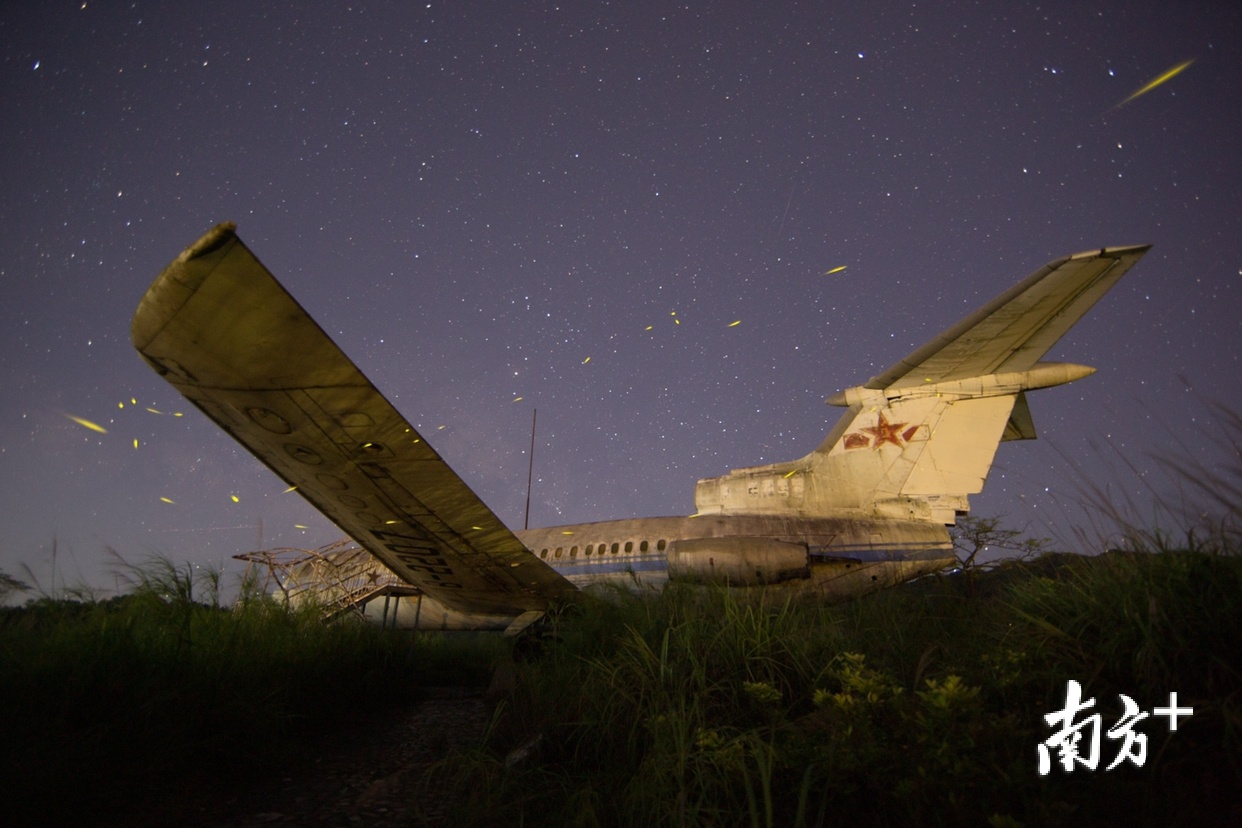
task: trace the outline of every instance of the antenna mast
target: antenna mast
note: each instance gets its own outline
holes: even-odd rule
[[[528,481],[525,512],[524,529],[529,529],[529,519],[531,488],[533,473],[533,456],[535,444],[535,430],[537,419],[537,409],[533,410],[530,449],[528,472]]]

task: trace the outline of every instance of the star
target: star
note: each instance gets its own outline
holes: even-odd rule
[[[874,436],[874,441],[871,448],[878,449],[883,443],[891,443],[899,448],[903,446],[901,438],[901,431],[907,423],[899,423],[889,424],[883,412],[879,412],[877,425],[873,427],[866,427],[860,430]]]

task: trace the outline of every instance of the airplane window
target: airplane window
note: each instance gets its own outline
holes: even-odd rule
[[[576,557],[578,552],[579,548],[578,546],[573,546],[570,551],[570,557]]]
[[[645,540],[640,543],[640,548],[639,546],[640,552],[644,553],[648,551],[649,546],[648,541]]]
[[[563,548],[559,547],[555,549],[555,554],[554,552],[556,558],[560,558],[562,555]]]
[[[667,545],[666,540],[662,539],[657,542],[657,550],[661,552],[665,550]]]
[[[589,556],[593,553],[594,545],[587,545],[585,551],[585,555]]]
[[[612,554],[617,554],[619,550],[619,543],[613,543],[610,550]]]
[[[545,548],[541,550],[540,557],[544,559],[546,559],[549,549]]]
[[[633,548],[633,542],[625,542],[625,551],[627,554],[632,552]]]

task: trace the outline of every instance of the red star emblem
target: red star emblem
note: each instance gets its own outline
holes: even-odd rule
[[[879,412],[877,426],[864,428],[860,430],[873,436],[872,448],[877,449],[885,443],[891,443],[899,448],[903,447],[902,438],[902,430],[907,423],[898,423],[890,424],[886,419],[884,412]]]

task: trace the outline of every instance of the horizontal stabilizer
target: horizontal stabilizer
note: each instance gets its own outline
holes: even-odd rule
[[[1100,249],[1072,255],[1050,263],[863,385],[869,389],[895,389],[998,373],[1022,372],[1033,368],[1051,348],[1150,248],[1150,244]]]

